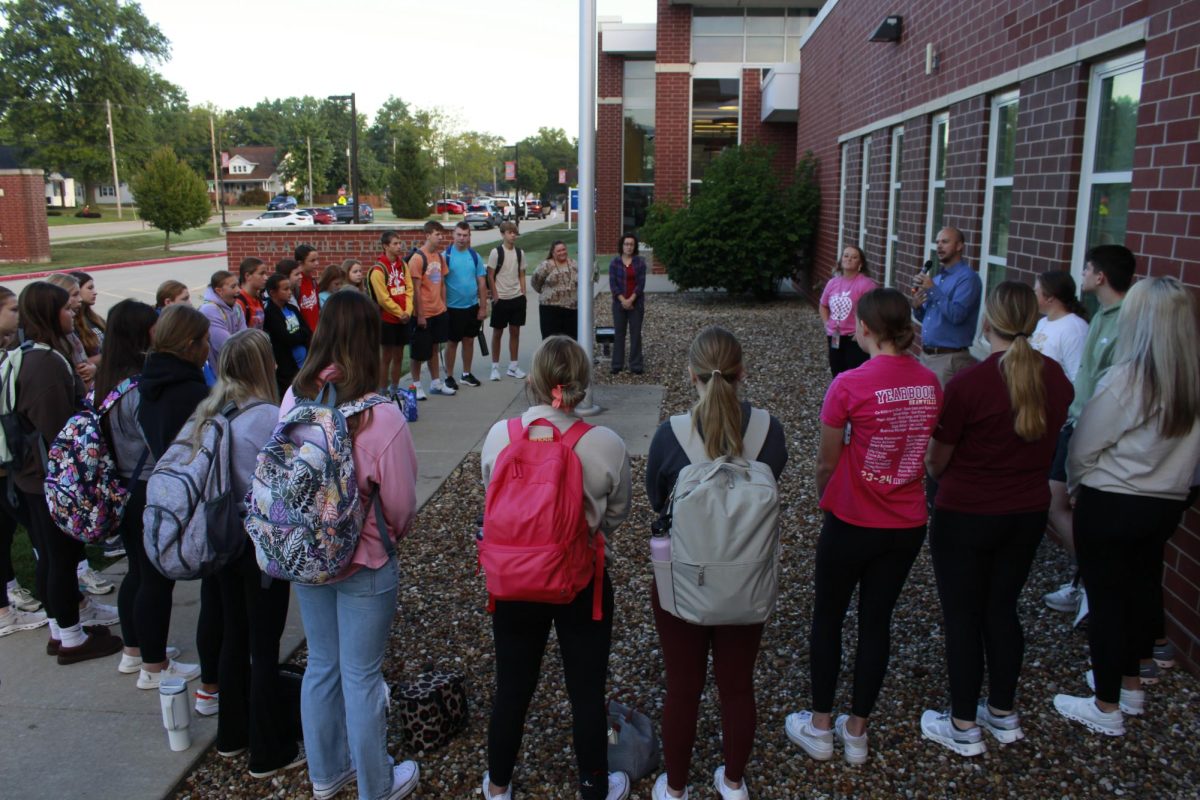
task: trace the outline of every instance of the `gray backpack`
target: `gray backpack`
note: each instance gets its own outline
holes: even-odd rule
[[[700,625],[740,625],[764,623],[773,611],[777,599],[780,549],[778,488],[770,466],[749,458],[760,454],[768,433],[771,418],[765,410],[753,409],[744,439],[742,458],[721,457],[710,461],[687,413],[671,417],[671,429],[691,462],[678,475],[667,510],[671,551],[671,561],[652,561],[662,609],[683,620]]]
[[[249,540],[244,525],[246,509],[244,499],[234,495],[232,476],[232,422],[240,413],[263,403],[253,403],[240,410],[231,402],[206,423],[200,447],[194,454],[191,440],[195,419],[191,418],[156,464],[147,486],[147,500],[143,518],[145,551],[149,560],[162,575],[173,580],[188,580],[210,576],[239,556]]]

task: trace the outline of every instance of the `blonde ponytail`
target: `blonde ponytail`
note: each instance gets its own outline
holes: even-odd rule
[[[1035,328],[1038,316],[1036,295],[1028,285],[1013,281],[1006,281],[997,285],[987,300],[986,317],[993,332],[1001,338],[1013,342],[1000,358],[1001,372],[1008,391],[1014,415],[1014,432],[1025,441],[1035,441],[1047,434],[1046,395],[1043,376],[1043,357],[1033,349],[1028,340]]]
[[[697,380],[706,387],[691,413],[692,427],[702,434],[706,454],[711,460],[723,456],[740,456],[742,452],[742,412],[737,396],[737,385],[742,369],[742,348],[731,332],[716,326],[712,326],[702,331],[693,341],[689,349],[689,365]]]

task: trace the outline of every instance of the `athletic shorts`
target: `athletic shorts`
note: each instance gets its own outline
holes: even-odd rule
[[[433,356],[435,344],[446,343],[449,332],[449,313],[443,313],[427,319],[426,327],[414,326],[410,344],[410,358],[414,361],[429,361]]]
[[[499,299],[493,303],[490,325],[493,329],[502,329],[512,326],[524,326],[526,322],[526,296],[520,296],[510,299]]]
[[[410,343],[413,324],[411,320],[403,323],[390,323],[385,321],[381,323],[381,344],[385,347],[402,347]]]
[[[1056,450],[1049,476],[1049,481],[1067,482],[1067,473],[1066,466],[1069,443],[1074,431],[1074,425],[1067,422],[1060,431]]]
[[[448,342],[459,342],[465,339],[469,340],[480,333],[482,324],[478,317],[479,306],[475,305],[469,308],[448,308],[449,326]]]

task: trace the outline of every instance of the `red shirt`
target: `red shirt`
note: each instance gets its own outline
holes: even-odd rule
[[[635,271],[632,262],[625,266],[625,289],[624,296],[628,299],[632,297],[636,291],[636,282]]]
[[[310,330],[316,330],[320,310],[318,284],[310,277],[301,275],[299,286],[295,291],[295,295],[300,314],[308,325]]]
[[[1000,353],[958,372],[946,386],[944,409],[934,436],[937,441],[956,446],[950,461],[940,480],[935,503],[936,508],[974,514],[1005,514],[1044,511],[1051,505],[1047,478],[1056,450],[1058,437],[1074,395],[1074,390],[1059,364],[1051,358],[1042,357],[1045,394],[1046,433],[1033,443],[1023,440],[1014,431],[1014,414],[999,362]]]
[[[264,307],[261,300],[249,294],[244,290],[239,290],[239,294],[235,301],[245,317],[247,327],[262,330],[264,326]]]
[[[851,525],[872,528],[910,528],[922,525],[928,520],[924,491],[924,459],[929,437],[936,425],[943,395],[935,374],[909,355],[879,355],[858,368],[840,374],[829,387],[820,415],[823,425],[840,428],[850,423],[850,436],[821,498],[820,506]]]

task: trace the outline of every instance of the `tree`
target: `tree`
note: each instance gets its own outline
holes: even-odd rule
[[[83,182],[89,197],[96,183],[112,179],[104,101],[110,101],[118,152],[124,160],[137,162],[124,152],[148,155],[154,136],[150,113],[183,99],[183,93],[156,73],[151,66],[169,57],[169,42],[156,26],[149,22],[138,5],[111,0],[12,0],[0,6],[3,28],[0,32],[0,117],[19,145],[27,148],[46,169],[71,172]]]
[[[516,183],[518,191],[530,192],[540,196],[547,181],[547,170],[535,156],[522,154],[519,158],[517,166],[517,178]]]
[[[558,182],[558,170],[567,169],[569,175],[575,173],[578,161],[577,140],[570,140],[562,128],[549,128],[541,127],[535,136],[528,137],[520,142],[520,150],[530,154],[544,165],[545,177],[541,183],[531,190],[545,198],[561,195],[566,191]]]
[[[396,154],[389,180],[389,188],[391,207],[394,215],[399,218],[424,218],[428,212],[428,203],[430,196],[430,175],[426,160],[420,149],[414,134],[410,130],[402,129],[398,132]]]
[[[184,231],[201,226],[208,220],[210,211],[207,189],[204,179],[178,157],[169,146],[154,152],[143,169],[130,180],[130,187],[137,203],[139,216],[165,232],[164,250],[169,250],[170,233],[180,234]]]

